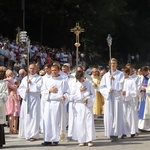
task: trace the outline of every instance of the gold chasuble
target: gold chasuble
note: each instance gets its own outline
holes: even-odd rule
[[[93,113],[94,115],[98,115],[102,114],[103,111],[104,99],[100,92],[98,90],[97,92],[97,88],[100,84],[101,78],[99,76],[95,76],[91,75],[92,79],[95,84],[95,87],[94,88],[96,97],[94,102],[93,109]]]

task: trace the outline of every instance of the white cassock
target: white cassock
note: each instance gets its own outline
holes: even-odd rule
[[[126,95],[124,96],[123,97],[123,134],[128,135],[135,134],[137,131],[137,110],[135,108],[135,101],[134,101],[137,96],[137,87],[135,81],[131,78],[126,78],[124,81],[123,90],[126,91]]]
[[[40,108],[41,106],[41,112],[40,125],[40,131],[42,134],[44,130],[43,127],[43,118],[44,114],[45,102],[47,100],[44,100],[43,89],[44,91],[44,86],[47,81],[47,78],[48,80],[51,76],[52,75],[44,74],[46,75],[42,76],[43,82],[43,84],[41,88],[41,103]]]
[[[44,141],[47,142],[57,142],[60,140],[60,136],[63,128],[64,134],[66,131],[66,104],[68,103],[69,99],[69,87],[67,81],[66,81],[60,76],[56,77],[52,77],[46,80],[48,81],[45,83],[43,93],[45,102],[44,115]],[[56,93],[49,93],[50,88],[54,87],[55,86],[58,90],[58,92]],[[62,98],[63,94],[66,98],[65,103],[62,102]]]
[[[121,92],[123,88],[123,86],[124,76],[122,72],[118,70],[116,70],[116,71],[112,73],[114,80],[110,81],[110,72],[108,72],[103,76],[100,84],[99,89],[105,100],[104,109],[104,122],[105,132],[105,136],[109,137],[112,136],[117,136],[122,135],[123,116],[123,103],[122,99]],[[111,88],[114,90],[113,93],[110,94],[109,92]]]
[[[74,102],[74,111],[73,109],[74,118],[73,133],[72,137],[74,140],[78,140],[79,143],[83,143],[91,141],[95,139],[96,139],[95,132],[94,118],[93,115],[92,108],[94,101],[95,97],[95,93],[92,84],[88,81],[86,80],[82,83],[81,83],[78,81],[72,83],[71,88],[71,98]],[[85,86],[87,88],[86,91],[82,92],[81,93],[80,88],[81,86]],[[88,103],[86,104],[84,104],[84,99],[88,99]]]
[[[67,81],[68,79],[68,75],[64,72],[60,70],[60,72],[59,73],[62,78]]]
[[[138,77],[135,73],[131,75],[130,78],[133,79],[136,84],[137,93],[136,97],[133,98],[133,102],[135,103],[133,103],[135,111],[137,115],[135,117],[135,125],[136,123],[135,129],[137,133],[138,131],[138,116],[139,102],[139,98],[141,87],[141,81],[139,75]]]
[[[71,98],[69,98],[69,103],[66,105],[70,105],[68,107],[68,114],[69,112],[68,116],[69,114],[68,119],[68,137],[72,137],[73,127],[74,122],[73,107],[73,100],[72,102]],[[70,90],[71,84],[74,80],[75,81],[76,81],[75,77],[70,74],[68,76],[68,82],[69,88]]]
[[[29,97],[28,94],[26,91],[27,85],[27,76],[23,78],[23,79],[18,89],[20,95],[23,100],[22,102],[20,114],[20,118],[19,133],[19,137],[24,137],[27,139],[33,138],[38,139],[39,137],[40,118],[40,97],[42,82],[42,77],[37,74],[33,74],[35,75],[30,75],[29,78],[31,81],[31,83],[29,85],[30,92],[29,93]],[[27,108],[29,111],[29,113],[27,113]]]

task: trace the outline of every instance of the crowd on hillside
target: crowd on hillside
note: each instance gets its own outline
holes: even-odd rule
[[[46,46],[42,46],[41,44],[37,43],[31,43],[29,50],[29,55],[28,52],[28,46],[27,48],[26,44],[21,43],[17,43],[15,40],[11,40],[6,37],[3,37],[1,34],[0,39],[0,64],[1,66],[5,66],[15,70],[19,68],[25,68],[27,65],[27,57],[29,56],[30,63],[35,63],[39,69],[40,70],[43,68],[46,63],[51,63],[55,61],[61,62],[60,63],[61,65],[67,62],[72,66],[75,61],[75,53],[70,51],[71,50],[66,50],[62,48],[53,48]],[[79,52],[79,64],[83,64],[85,60],[85,54]]]

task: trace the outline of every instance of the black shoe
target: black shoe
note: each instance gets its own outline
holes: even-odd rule
[[[68,124],[66,127],[66,130],[68,130]]]
[[[7,127],[6,123],[5,125],[4,123],[4,127]]]
[[[52,146],[52,142],[45,142],[40,145],[44,146]]]
[[[53,146],[58,146],[58,142],[53,142]]]
[[[124,133],[121,137],[121,139],[123,139],[127,137]]]
[[[135,134],[131,134],[131,138],[134,138],[135,136]]]
[[[135,136],[138,136],[139,134],[140,133],[136,132]]]
[[[111,142],[118,142],[118,136],[111,136]]]

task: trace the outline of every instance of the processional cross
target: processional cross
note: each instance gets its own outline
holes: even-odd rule
[[[84,29],[79,26],[79,23],[76,23],[76,26],[74,28],[70,29],[70,32],[74,32],[75,35],[76,33],[76,43],[74,44],[76,48],[76,70],[78,66],[78,49],[80,45],[79,40],[79,34],[82,32],[84,32]]]

